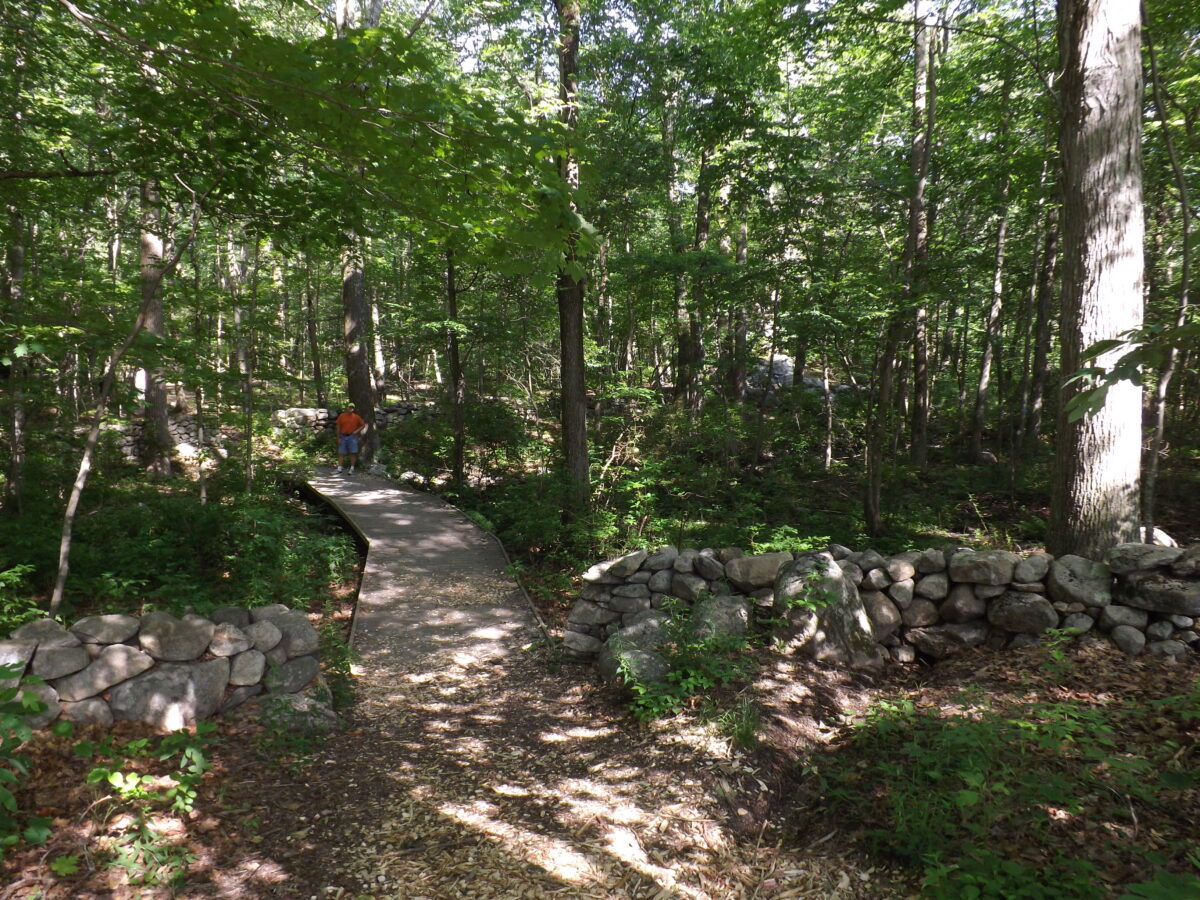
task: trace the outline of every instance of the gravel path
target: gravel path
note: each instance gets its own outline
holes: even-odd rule
[[[304,885],[303,896],[421,900],[437,898],[731,898],[872,896],[861,874],[833,860],[795,857],[777,848],[775,834],[753,816],[756,772],[704,729],[636,727],[581,668],[560,668],[521,590],[504,571],[505,558],[494,540],[440,500],[371,476],[321,474],[312,482],[371,542],[354,631],[360,662],[358,697],[348,731],[332,739],[305,820],[292,845],[302,865],[292,872],[291,890]]]

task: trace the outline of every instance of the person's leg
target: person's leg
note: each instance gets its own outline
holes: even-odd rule
[[[348,454],[349,460],[349,471],[352,475],[354,472],[357,456],[357,454]]]

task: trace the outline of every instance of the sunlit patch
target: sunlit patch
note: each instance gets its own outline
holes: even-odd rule
[[[592,727],[578,726],[570,728],[545,732],[540,735],[541,740],[548,743],[559,743],[574,740],[602,738],[615,734],[615,729],[611,727],[594,728]]]
[[[517,785],[505,784],[497,784],[492,786],[493,791],[504,796],[520,797],[531,796],[531,792],[527,789]]]
[[[488,804],[477,802],[470,805],[446,803],[438,808],[443,814],[486,835],[503,842],[506,850],[538,866],[557,878],[576,884],[581,884],[601,878],[603,872],[585,856],[573,849],[564,841],[533,833],[497,820],[489,814],[495,808]]]

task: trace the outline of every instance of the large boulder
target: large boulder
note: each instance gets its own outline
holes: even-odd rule
[[[874,591],[860,595],[871,625],[873,635],[876,641],[882,642],[886,640],[897,632],[902,622],[901,613],[896,604],[881,592]]]
[[[171,731],[192,725],[213,715],[219,707],[228,681],[230,662],[228,658],[218,658],[196,663],[165,663],[121,684],[112,690],[109,703],[114,718],[118,720],[139,721],[156,728]]]
[[[1020,558],[1015,554],[1008,551],[983,551],[961,550],[954,553],[949,559],[949,570],[951,581],[988,585],[1001,585],[1011,583],[1016,565],[1020,562]]]
[[[59,699],[57,692],[51,686],[44,684],[26,684],[22,686],[16,699],[23,704],[30,698],[36,698],[36,704],[39,708],[34,711],[30,711],[25,714],[26,723],[33,729],[40,729],[50,724],[60,716]]]
[[[1013,582],[1028,583],[1040,582],[1045,578],[1054,559],[1051,555],[1044,553],[1034,553],[1018,562],[1014,570]]]
[[[141,623],[137,617],[123,614],[107,614],[85,617],[71,626],[70,631],[84,643],[99,644],[118,644],[130,639],[138,632]]]
[[[0,642],[0,667],[12,667],[15,673],[14,677],[0,680],[0,689],[16,687],[37,648],[36,642],[31,640],[9,640]]]
[[[1070,603],[1080,603],[1089,608],[1103,607],[1113,601],[1113,576],[1107,565],[1074,555],[1065,555],[1054,560],[1050,567],[1046,582],[1050,598],[1056,601]]]
[[[989,605],[987,613],[988,621],[993,625],[1007,631],[1035,635],[1057,626],[1059,621],[1058,613],[1047,599],[1035,594],[1012,592],[1006,592],[996,599]]]
[[[1176,547],[1162,547],[1141,543],[1122,543],[1110,549],[1105,556],[1105,562],[1114,574],[1121,575],[1136,571],[1151,570],[1171,565],[1183,554],[1183,550]]]
[[[642,683],[652,683],[664,681],[671,668],[665,657],[656,652],[619,639],[615,637],[607,642],[597,657],[596,668],[603,680],[610,683],[618,683],[627,675],[635,681]]]
[[[138,641],[144,651],[157,660],[182,662],[196,659],[204,654],[213,638],[217,626],[212,621],[199,616],[189,615],[179,618],[163,611],[153,611],[143,616],[138,634]]]
[[[279,666],[271,666],[263,680],[267,690],[273,693],[296,693],[308,685],[319,673],[319,662],[313,654],[292,658]]]
[[[591,601],[580,599],[575,602],[568,615],[568,622],[588,626],[595,626],[604,625],[619,619],[621,614],[617,611],[601,606]]]
[[[315,653],[319,650],[319,636],[304,613],[295,609],[264,607],[270,611],[260,615],[255,621],[269,621],[281,631],[281,639],[276,649],[282,649],[288,659]],[[260,612],[252,609],[252,616]]]
[[[1200,616],[1200,581],[1173,577],[1165,573],[1149,573],[1139,572],[1127,576],[1127,587],[1123,599],[1126,605],[1164,614],[1193,617]]]
[[[786,625],[782,636],[791,650],[818,661],[848,666],[855,669],[879,670],[884,662],[884,652],[875,640],[871,621],[864,608],[856,587],[849,582],[828,552],[804,553],[797,559],[782,566],[776,579],[774,601],[776,610],[785,610]]]
[[[28,623],[16,629],[12,634],[12,639],[22,641],[33,641],[39,649],[65,647],[78,647],[81,643],[80,638],[73,634],[53,619],[47,618]]]
[[[32,658],[31,673],[48,680],[63,677],[82,670],[92,661],[87,651],[81,646],[40,646]]]
[[[701,595],[707,592],[709,587],[708,582],[700,576],[689,572],[676,572],[673,577],[670,591],[673,596],[689,602],[693,602],[699,599]]]
[[[756,589],[773,586],[781,567],[792,561],[791,554],[784,552],[775,552],[752,556],[747,556],[728,561],[725,565],[725,574],[730,583],[740,591],[748,593]],[[838,577],[842,574],[839,568]]]
[[[694,605],[690,629],[697,638],[714,638],[745,635],[749,627],[750,615],[750,603],[745,597],[720,596],[707,598]]]
[[[921,652],[936,659],[941,659],[980,645],[986,640],[989,631],[987,623],[981,620],[969,623],[953,624],[936,627],[913,628],[906,632],[905,639]]]
[[[643,569],[653,572],[657,572],[671,569],[679,553],[678,549],[672,545],[668,545],[647,556],[642,565]]]
[[[105,647],[85,669],[52,682],[61,700],[71,702],[78,701],[99,695],[108,688],[135,677],[154,666],[153,658],[140,650],[123,644],[114,644]]]
[[[231,657],[250,649],[253,647],[253,640],[239,627],[229,623],[221,623],[216,625],[208,650],[215,656]]]

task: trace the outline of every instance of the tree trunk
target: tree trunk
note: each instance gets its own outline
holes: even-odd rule
[[[141,298],[146,311],[145,331],[161,341],[165,334],[161,268],[163,264],[164,244],[161,234],[162,221],[157,181],[150,180],[141,184],[140,284]],[[169,477],[172,473],[172,459],[173,441],[170,433],[167,394],[160,365],[156,363],[144,371],[146,408],[142,441],[143,462],[155,477]]]
[[[26,406],[23,386],[26,360],[15,355],[8,372],[8,408],[11,431],[7,477],[5,481],[5,509],[20,514],[24,482],[24,469],[27,449]],[[7,244],[3,284],[4,320],[21,322],[24,317],[25,254],[27,233],[21,213],[15,208],[10,208],[8,225],[10,233]]]
[[[312,280],[311,262],[306,257],[305,264],[306,283],[305,288],[305,320],[317,408],[328,408],[328,399],[322,369],[320,346],[318,338],[318,321],[316,307],[316,288]]]
[[[1029,417],[1025,432],[1027,447],[1039,439],[1042,425],[1044,401],[1053,317],[1052,313],[1056,267],[1058,259],[1059,223],[1059,211],[1056,206],[1050,211],[1044,239],[1036,296],[1036,322],[1029,405]]]
[[[935,24],[931,21],[934,15],[931,0],[918,0],[915,11],[912,134],[910,153],[910,173],[913,179],[913,189],[909,199],[909,221],[904,264],[907,296],[914,306],[913,365],[913,400],[911,412],[911,439],[910,458],[914,465],[923,467],[927,464],[930,393],[928,361],[928,311],[923,298],[926,292],[927,270],[931,225],[926,199],[936,109]]]
[[[451,389],[453,442],[451,468],[455,487],[461,490],[464,482],[465,432],[465,381],[460,360],[458,330],[458,293],[454,249],[448,242],[446,249],[446,295],[449,326],[447,330],[447,350]]]
[[[584,285],[576,255],[577,234],[570,232],[557,281],[557,296],[559,312],[562,446],[567,479],[567,494],[564,512],[568,519],[577,517],[585,511],[591,494],[589,470],[584,345]],[[559,23],[560,121],[572,140],[578,132],[578,60],[580,33],[580,6],[578,0],[554,0]],[[560,155],[559,175],[572,193],[572,208],[579,185],[579,164],[574,148],[566,147]]]
[[[1064,174],[1062,338],[1063,371],[1068,377],[1082,367],[1082,353],[1097,341],[1115,338],[1142,323],[1143,237],[1141,134],[1142,91],[1140,17],[1137,5],[1120,0],[1061,0],[1059,11],[1060,52],[1062,56],[1061,143]],[[1116,543],[1135,540],[1139,527],[1141,387],[1127,382],[1113,384],[1100,411],[1072,422],[1064,408],[1059,413],[1048,549],[1057,556],[1070,553],[1097,560]],[[1097,357],[1095,365],[1106,370],[1116,361],[1112,353]],[[1071,399],[1081,389],[1077,381],[1064,387],[1064,399]]]

